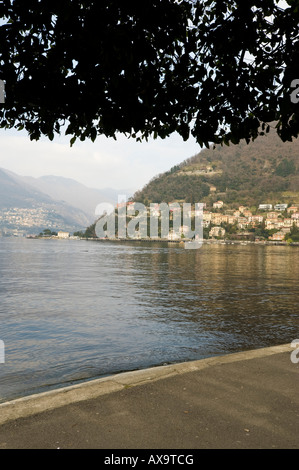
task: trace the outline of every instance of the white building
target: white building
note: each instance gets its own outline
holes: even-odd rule
[[[259,207],[260,210],[272,210],[272,204],[260,204]]]
[[[287,209],[288,205],[286,204],[277,204],[274,206],[274,210],[283,211]]]
[[[70,237],[70,233],[68,232],[63,231],[59,231],[57,234],[58,238],[61,238],[66,239]]]

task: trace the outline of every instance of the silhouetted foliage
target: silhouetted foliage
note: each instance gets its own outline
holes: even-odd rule
[[[275,0],[181,0],[143,0],[139,2],[114,0],[50,0],[1,0],[0,14],[3,21],[0,27],[0,79],[5,81],[6,100],[0,109],[0,125],[4,128],[26,129],[31,139],[39,139],[42,134],[51,139],[62,130],[71,136],[71,145],[78,138],[95,140],[98,135],[114,136],[119,132],[138,139],[154,136],[165,137],[176,131],[186,140],[192,134],[200,145],[209,147],[209,142],[229,144],[256,138],[259,133],[269,131],[268,122],[277,121],[277,131],[283,141],[297,137],[299,129],[299,105],[291,101],[290,95],[296,98],[296,90],[292,85],[293,80],[299,78],[298,1],[287,0],[288,7],[282,10]]]

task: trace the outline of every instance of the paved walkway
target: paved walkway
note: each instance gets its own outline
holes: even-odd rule
[[[59,448],[126,449],[176,449],[299,448],[299,365],[291,361],[290,354],[294,349],[289,344],[174,365],[153,368],[142,371],[124,373],[74,386],[12,401],[0,405],[0,449],[55,449]]]

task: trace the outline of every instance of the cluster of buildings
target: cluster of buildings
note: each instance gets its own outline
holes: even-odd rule
[[[222,210],[222,212],[209,211],[204,211],[203,216],[203,222],[204,228],[210,228],[209,235],[212,238],[225,236],[226,231],[223,224],[235,225],[240,232],[257,227],[264,223],[265,230],[271,230],[275,231],[268,239],[279,241],[284,240],[286,234],[289,233],[293,225],[299,227],[299,206],[292,206],[288,207],[288,204],[278,204],[274,206],[270,204],[260,204],[254,215],[250,209],[244,206],[239,206],[238,210],[230,210],[224,211],[224,205],[223,201],[218,201],[213,204],[213,209]]]
[[[38,235],[28,235],[27,238],[32,238],[53,239],[66,239],[70,240],[79,239],[79,237],[77,236],[71,235],[70,232],[65,231],[63,230],[59,230],[61,231],[51,233],[50,231],[45,233],[45,230],[42,234],[42,232]]]
[[[236,209],[226,209],[223,201],[219,200],[214,202],[212,207],[208,211],[206,204],[203,204],[203,228],[208,230],[208,238],[224,238],[231,234],[241,237],[258,238],[254,233],[255,229],[262,228],[268,231],[267,238],[274,241],[281,241],[285,239],[285,235],[290,232],[294,225],[299,227],[299,205],[293,205],[288,208],[288,204],[260,204],[258,207],[251,210],[248,207],[241,205]],[[168,236],[168,240],[175,240],[187,236],[190,227],[182,225],[179,233],[170,229]],[[150,214],[155,217],[159,217],[160,213],[160,209],[159,204],[152,205]],[[181,208],[179,203],[176,208],[170,209],[170,219],[173,217],[176,211],[181,212]],[[134,210],[135,203],[129,201],[129,203],[119,204],[118,209],[126,205]],[[192,217],[196,214],[192,209],[188,215]],[[142,236],[136,232],[135,239]],[[149,215],[149,208],[145,210]]]
[[[203,228],[208,230],[208,238],[224,238],[233,233],[239,237],[259,238],[254,233],[255,229],[262,228],[270,232],[269,238],[267,233],[268,240],[281,241],[285,239],[285,235],[290,232],[294,225],[299,227],[299,205],[278,204],[274,205],[270,204],[260,204],[258,207],[251,210],[248,207],[241,205],[236,209],[226,209],[223,201],[219,200],[214,202],[212,207],[208,211],[206,204],[203,204]],[[181,225],[180,234],[170,229],[168,236],[168,240],[176,240],[186,236],[189,230],[189,226]],[[160,209],[159,204],[152,205],[150,214],[155,217],[160,217]],[[118,209],[125,206],[130,207],[133,212],[136,207],[134,202],[118,204]],[[177,208],[170,209],[170,219],[173,217],[176,211],[181,212],[180,203]],[[188,215],[192,217],[196,214],[192,209]],[[142,236],[136,232],[135,238],[142,238]],[[145,210],[149,215],[149,208]]]
[[[25,227],[33,227],[50,226],[51,229],[51,222],[49,219],[49,210],[41,207],[36,208],[12,208],[0,211],[0,225],[2,226]]]
[[[57,232],[57,219],[55,211],[51,209],[42,207],[30,208],[21,208],[12,208],[0,210],[0,236],[8,236],[23,237],[31,234],[33,230],[39,230],[43,227],[47,227],[49,231]],[[70,233],[61,229],[55,238],[71,238]],[[29,235],[29,238],[35,238],[38,236]]]

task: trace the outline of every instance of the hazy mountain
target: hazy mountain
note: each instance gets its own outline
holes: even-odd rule
[[[129,198],[133,193],[133,191],[124,190],[126,192],[119,192],[123,190],[116,190],[111,188],[106,188],[102,190],[87,187],[73,179],[58,176],[48,175],[37,178],[29,177],[18,177],[27,183],[32,187],[51,197],[54,201],[60,201],[79,209],[87,215],[89,222],[94,222],[95,214],[95,209],[98,204],[104,202],[115,204],[117,203],[118,194],[127,194]]]
[[[54,229],[59,229],[74,230],[86,227],[90,222],[90,217],[82,210],[63,201],[56,201],[47,194],[33,185],[29,184],[29,179],[25,178],[7,170],[0,169],[0,210],[2,215],[14,209],[17,215],[17,209],[27,209],[28,211],[33,209],[43,215],[40,215],[40,220],[45,222],[39,228],[47,228],[47,222]],[[17,224],[14,224],[12,217],[7,216],[1,219],[1,225],[10,228],[13,224],[17,228]],[[21,223],[20,228],[24,228]],[[26,225],[25,229],[30,227]]]
[[[107,196],[99,190],[89,188],[72,179],[68,178],[49,175],[50,176],[43,176],[39,178],[28,177],[24,177],[24,181],[28,182],[33,187],[51,197],[53,200],[63,202],[74,207],[79,209],[85,213],[88,218],[89,222],[94,221],[95,215],[95,207],[101,202],[113,202],[110,200],[107,201]]]
[[[116,205],[118,198],[118,194],[126,194],[129,198],[133,193],[133,191],[123,190],[116,190],[111,188],[107,188],[100,190],[93,188],[89,188],[72,179],[58,176],[44,176],[37,178],[29,176],[21,176],[4,169],[0,169],[0,211],[4,211],[12,208],[19,209],[38,209],[42,215],[40,220],[45,220],[44,224],[49,223],[50,227],[55,227],[68,230],[77,230],[85,228],[95,221],[95,209],[98,204],[102,202],[106,202]],[[12,223],[13,217],[8,215],[0,225],[7,226],[7,219],[9,222],[9,227]]]
[[[38,202],[39,204],[46,203],[44,204],[53,202],[50,197],[43,193],[37,190],[31,186],[19,180],[18,176],[13,173],[3,169],[0,169],[0,209],[13,208],[11,207],[27,208],[32,207],[32,205]]]
[[[253,206],[262,203],[299,202],[299,139],[283,143],[274,131],[249,143],[241,142],[240,144],[206,149],[154,178],[141,190],[134,193],[134,200],[142,202],[164,202],[178,201],[211,203],[218,199],[222,200],[227,204],[243,204]]]

